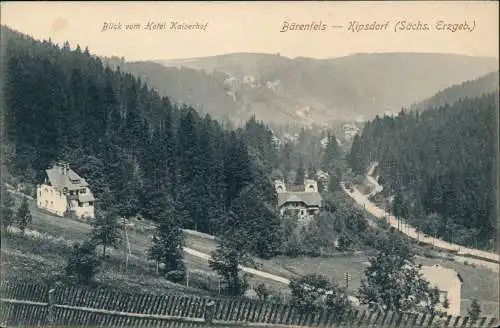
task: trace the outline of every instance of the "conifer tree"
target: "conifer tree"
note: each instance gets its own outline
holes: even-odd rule
[[[240,265],[245,265],[253,262],[249,255],[244,235],[237,227],[239,220],[234,213],[230,212],[224,220],[228,229],[223,237],[219,239],[217,249],[213,252],[208,265],[223,278],[227,286],[227,291],[229,295],[236,296],[242,295],[248,287],[248,284],[245,276],[240,273]]]
[[[186,269],[183,260],[183,247],[185,242],[183,233],[175,216],[176,209],[172,201],[165,204],[166,208],[160,210],[156,215],[156,221],[159,222],[153,237],[153,243],[149,251],[149,258],[155,261],[160,267],[160,272],[168,277],[170,276],[172,280],[179,281],[184,279]]]
[[[0,185],[1,191],[1,197],[0,201],[1,207],[0,212],[2,224],[2,228],[6,231],[7,227],[13,224],[15,220],[13,206],[14,208],[14,201],[12,197],[3,184],[1,187]]]
[[[357,134],[356,134],[353,140],[350,153],[348,157],[348,164],[356,175],[364,175],[363,149],[361,137]]]
[[[237,218],[238,222],[230,222],[236,226],[237,232],[246,242],[244,247],[249,252],[263,258],[270,258],[277,254],[282,244],[282,239],[283,233],[281,223],[274,206],[266,202],[265,198],[260,194],[256,186],[249,186],[242,190],[239,195],[233,202],[231,209],[234,213],[234,218]],[[231,234],[235,233],[234,229]]]
[[[240,191],[252,181],[253,175],[250,157],[249,157],[247,148],[243,141],[238,138],[234,132],[231,132],[229,139],[227,148],[224,157],[224,172],[226,191],[226,208],[230,208],[232,201],[236,198]]]
[[[336,138],[333,133],[329,132],[327,139],[327,143],[323,157],[322,168],[328,172],[333,171],[336,167],[341,155],[339,146]]]
[[[95,218],[91,222],[93,229],[91,232],[91,241],[96,245],[101,245],[103,249],[102,258],[105,259],[106,257],[106,249],[109,247],[117,248],[121,245],[122,239],[122,226],[118,221],[118,217],[116,211],[111,211],[105,212],[100,209],[96,209],[95,214]]]
[[[26,197],[25,198],[24,196],[21,204],[16,214],[16,222],[22,233],[24,233],[25,229],[32,221],[32,216],[29,207],[28,201]]]
[[[67,277],[74,278],[78,283],[85,284],[89,284],[92,280],[98,271],[99,267],[101,263],[97,257],[95,253],[95,246],[93,243],[86,242],[82,243],[74,243],[71,255],[65,268],[65,273]]]
[[[422,303],[426,305],[426,311],[434,310],[435,303],[432,291],[429,288],[428,282],[423,279],[421,274],[418,270],[413,261],[413,254],[407,243],[403,242],[396,233],[391,233],[389,236],[377,241],[377,254],[369,259],[370,265],[365,271],[365,277],[362,281],[359,291],[362,303],[374,306],[378,306],[387,311],[405,311],[418,310]]]
[[[302,185],[304,184],[305,176],[305,170],[303,164],[302,159],[301,157],[300,161],[295,178],[295,185]]]

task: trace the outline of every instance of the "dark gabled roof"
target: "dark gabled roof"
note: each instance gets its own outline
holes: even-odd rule
[[[278,192],[278,206],[280,207],[287,203],[292,202],[301,202],[308,206],[315,206],[320,207],[322,202],[322,198],[319,192]]]
[[[68,190],[76,190],[88,186],[88,183],[71,169],[69,167],[65,167],[57,165],[55,165],[51,168],[46,170],[46,172],[50,185],[56,189],[62,191],[65,187]]]

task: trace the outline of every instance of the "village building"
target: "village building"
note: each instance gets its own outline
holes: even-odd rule
[[[430,288],[437,288],[439,291],[439,305],[437,306],[437,310],[445,312],[449,315],[460,316],[461,294],[461,288],[463,281],[461,276],[457,272],[452,269],[444,267],[438,264],[430,266],[423,266],[419,269],[424,279],[429,282]],[[446,298],[449,305],[447,309],[442,306],[445,301]]]
[[[71,169],[67,163],[58,163],[51,168],[46,170],[46,177],[44,183],[37,186],[37,204],[38,208],[48,211],[59,216],[64,216],[70,213],[74,213],[79,218],[94,218],[94,205],[95,199],[86,181]]]
[[[278,197],[278,206],[280,213],[283,217],[297,216],[299,220],[306,220],[311,219],[314,215],[318,214],[322,204],[322,198],[318,190],[316,180],[306,179],[303,186],[294,191],[287,191],[285,184],[282,180],[275,180],[275,186]]]

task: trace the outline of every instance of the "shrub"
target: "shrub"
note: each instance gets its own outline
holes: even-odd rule
[[[256,292],[258,297],[260,301],[266,301],[268,298],[270,294],[270,292],[266,285],[262,283],[259,283],[255,288],[255,292]]]
[[[470,318],[471,323],[475,323],[479,318],[481,314],[482,311],[478,302],[477,299],[473,299],[473,300],[469,308],[468,309],[468,314]]]
[[[292,294],[291,304],[295,306],[302,312],[314,312],[322,308],[327,308],[338,313],[342,313],[349,309],[350,307],[346,294],[340,289],[336,283],[330,281],[327,276],[316,274],[312,274],[295,279],[292,279],[289,286]]]
[[[88,242],[82,244],[76,243],[73,245],[73,249],[67,265],[65,269],[65,273],[68,278],[71,278],[82,284],[90,284],[95,275],[96,274],[101,263],[100,263],[95,252],[95,245]]]
[[[186,279],[186,275],[185,271],[179,270],[173,270],[168,272],[165,274],[167,280],[177,283],[184,281],[185,277]]]

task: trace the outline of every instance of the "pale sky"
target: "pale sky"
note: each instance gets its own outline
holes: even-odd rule
[[[143,60],[189,58],[236,52],[280,53],[288,57],[330,58],[363,52],[422,52],[453,53],[480,56],[498,57],[499,41],[498,1],[440,2],[368,2],[361,2],[211,2],[150,2],[138,3],[74,2],[70,3],[2,2],[1,23],[38,39],[50,39],[60,44],[67,39],[73,45],[87,46],[93,54],[124,56],[128,61]],[[206,25],[206,30],[170,30],[150,31],[143,29],[148,22],[166,22],[169,29],[172,21],[181,23]],[[302,24],[326,24],[325,30],[280,32],[284,21]],[[352,32],[347,29],[355,20],[360,24],[386,24],[385,30]],[[400,31],[403,25],[402,21],[427,24],[429,31]],[[447,24],[463,24],[467,22],[472,31],[459,31],[439,30]],[[105,22],[122,23],[122,30],[101,32]],[[125,24],[140,23],[142,29],[133,31],[125,30]]]

